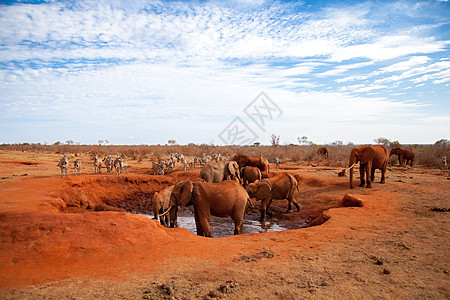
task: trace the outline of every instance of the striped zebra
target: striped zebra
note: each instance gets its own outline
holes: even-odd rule
[[[101,162],[98,158],[98,156],[99,155],[95,154],[94,161],[94,174],[101,174]]]
[[[79,177],[81,174],[81,161],[80,159],[76,159],[74,162],[74,167],[76,174],[77,172]]]
[[[162,164],[160,163],[154,162],[152,163],[153,175],[164,175],[164,167],[160,165]]]
[[[276,169],[279,169],[280,165],[280,161],[278,157],[274,157],[272,158],[268,158],[269,163],[274,163],[276,165]],[[263,157],[262,153],[260,156]]]
[[[59,168],[60,166],[61,174],[61,178],[63,178],[65,173],[65,177],[68,177],[68,172],[67,170],[69,166],[69,162],[66,156],[67,155],[63,155],[63,156],[59,161],[57,165]]]
[[[439,162],[439,166],[441,170],[442,173],[446,174],[447,172],[448,166],[446,158],[446,156],[443,156]]]
[[[112,174],[113,160],[109,154],[108,157],[104,159],[104,163],[106,167],[107,171],[107,174],[111,175]]]
[[[212,157],[209,155],[205,155],[207,154],[203,153],[201,161],[201,164],[205,164],[212,161]]]
[[[113,163],[115,170],[116,175],[120,175],[122,173],[123,169],[123,161],[121,157],[119,156],[117,156]]]

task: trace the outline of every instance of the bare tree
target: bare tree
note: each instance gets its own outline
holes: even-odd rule
[[[271,142],[272,146],[279,146],[280,144],[279,145],[280,140],[280,136],[278,136],[274,134],[272,134],[271,137]]]

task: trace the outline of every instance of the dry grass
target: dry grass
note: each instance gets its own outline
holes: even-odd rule
[[[228,146],[198,145],[176,145],[172,146],[162,145],[53,145],[31,144],[4,144],[0,146],[0,150],[10,150],[34,153],[61,154],[70,154],[76,156],[81,156],[92,149],[99,152],[101,156],[112,155],[119,155],[126,159],[131,160],[141,161],[145,160],[156,161],[169,157],[171,153],[181,153],[187,156],[194,156],[201,157],[203,153],[212,156],[217,153],[233,156],[234,154],[241,153],[252,156],[263,155],[268,158],[278,157],[283,164],[287,164],[291,163],[308,165],[311,164],[319,164],[334,167],[342,167],[347,166],[350,152],[354,146],[328,146],[329,150],[329,158],[320,157],[317,153],[318,145],[304,146],[293,145],[273,146],[242,146],[232,145]],[[450,158],[450,147],[438,145],[413,145],[409,147],[414,149],[416,154],[415,165],[420,165],[428,167],[438,167],[438,163],[442,156],[446,156]],[[396,157],[391,157],[391,163],[398,163]]]

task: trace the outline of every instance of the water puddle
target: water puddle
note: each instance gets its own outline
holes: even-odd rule
[[[274,221],[270,220],[267,221],[263,224],[259,222],[259,219],[256,215],[254,218],[250,216],[245,216],[243,223],[243,234],[256,233],[260,233],[280,231],[288,230],[293,228],[287,228],[282,226]],[[223,237],[230,236],[234,235],[234,223],[230,217],[226,218],[222,218],[211,216],[210,225],[213,237]],[[193,215],[186,212],[181,212],[178,218],[178,226],[187,229],[195,234],[196,234],[196,228],[195,221]],[[153,215],[141,214],[148,217],[153,219]],[[297,228],[301,228],[306,226],[306,224],[302,224]]]

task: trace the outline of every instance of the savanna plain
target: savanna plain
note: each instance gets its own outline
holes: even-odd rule
[[[450,151],[448,146],[417,146],[415,166],[399,166],[397,159],[391,156],[384,184],[379,184],[381,174],[376,170],[372,188],[349,187],[349,176],[339,177],[338,173],[347,167],[351,147],[341,146],[329,147],[329,157],[318,156],[315,146],[216,147],[212,146],[154,146],[2,145],[0,149],[0,299],[324,299],[450,299],[449,175],[438,168],[436,160]],[[185,157],[240,153],[278,157],[281,163],[280,168],[270,163],[270,176],[286,173],[297,176],[300,188],[295,197],[303,208],[286,214],[287,200],[274,201],[271,220],[290,230],[248,234],[244,224],[244,234],[209,238],[199,236],[184,228],[168,228],[141,213],[151,213],[151,200],[154,193],[183,180],[199,178],[200,167],[186,170],[178,163],[170,174],[154,175],[152,163],[170,157],[170,153],[183,153]],[[103,165],[102,174],[94,174],[92,148],[102,157],[120,155],[128,164],[127,174],[107,175]],[[61,178],[57,164],[63,153],[70,161],[69,176]],[[253,200],[254,208],[246,207],[246,218],[258,217],[260,203]],[[81,175],[77,175],[72,168],[74,159],[82,160]],[[359,201],[342,201],[347,194]],[[359,172],[355,172],[355,184],[359,179]]]

